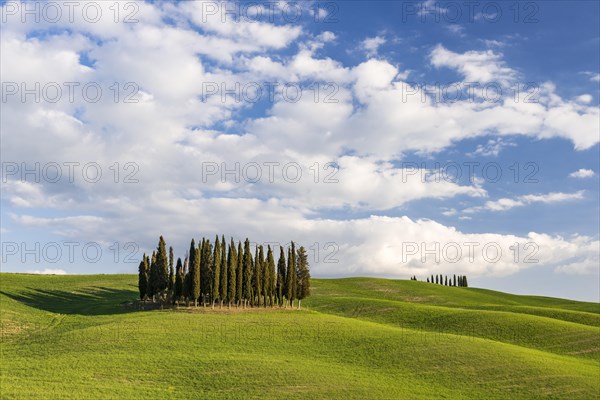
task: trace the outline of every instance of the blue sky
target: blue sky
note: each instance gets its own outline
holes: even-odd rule
[[[142,253],[152,251],[161,233],[183,258],[190,239],[219,234],[260,243],[286,243],[293,239],[311,249],[314,277],[377,276],[404,279],[415,274],[420,280],[432,274],[467,274],[471,285],[507,291],[598,301],[599,295],[599,184],[600,6],[597,1],[480,2],[470,19],[467,2],[376,1],[265,3],[259,16],[233,2],[141,2],[116,14],[105,2],[78,3],[70,19],[66,4],[2,1],[2,151],[2,270],[24,272],[99,273],[135,272]],[[502,249],[498,259],[482,253],[481,248]],[[258,101],[249,100],[258,86],[263,92]],[[239,176],[222,174],[239,164]],[[300,11],[301,15],[292,23],[287,13]],[[467,243],[477,243],[471,260]],[[450,253],[458,246],[462,253],[456,260]],[[91,100],[97,87],[103,92],[95,102]],[[37,164],[40,172],[23,174]],[[266,95],[276,81],[273,99]],[[299,87],[302,95],[297,102],[293,94]],[[73,100],[68,97],[68,84],[73,86]],[[57,166],[63,176],[53,180]],[[254,180],[257,164],[262,175]],[[436,89],[446,91],[436,100]],[[221,87],[231,92],[222,98]],[[63,17],[53,18],[56,8]]]

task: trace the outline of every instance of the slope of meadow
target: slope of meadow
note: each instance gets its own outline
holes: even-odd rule
[[[328,399],[507,399],[561,398],[568,399],[598,399],[600,391],[598,353],[600,329],[598,304],[547,298],[511,295],[478,289],[452,288],[418,282],[366,279],[313,280],[313,295],[303,303],[305,310],[284,310],[192,309],[137,311],[128,305],[137,295],[135,275],[51,276],[0,274],[0,321],[2,326],[0,392],[3,399],[143,399],[158,398],[181,399],[251,399],[255,398]]]

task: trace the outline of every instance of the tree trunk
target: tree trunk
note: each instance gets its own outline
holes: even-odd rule
[[[300,310],[301,306],[301,301],[299,298],[298,303],[298,310]]]

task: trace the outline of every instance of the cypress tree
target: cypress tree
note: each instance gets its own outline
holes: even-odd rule
[[[174,274],[174,255],[173,248],[171,245],[169,248],[169,273],[168,286],[168,290],[171,294],[173,291],[175,277]]]
[[[201,294],[203,305],[206,306],[206,300],[212,293],[212,245],[209,239],[205,239],[207,240],[203,240],[203,244],[200,269],[201,283]]]
[[[263,251],[262,250],[262,246],[257,245],[255,249],[254,265],[253,278],[253,298],[256,298],[256,305],[260,307],[262,303],[261,296],[262,298],[262,289],[263,285],[262,278],[262,274],[263,264],[261,255]]]
[[[462,278],[464,279],[463,284],[464,287],[468,287],[467,277],[465,276]]]
[[[305,248],[302,246],[298,249],[297,266],[297,288],[298,310],[301,306],[301,300],[309,296],[310,294],[310,275],[308,259]]]
[[[456,276],[454,273],[453,278],[453,282],[452,286],[456,286]]]
[[[185,256],[183,267],[183,280],[182,295],[186,300],[188,306],[189,306],[190,292],[189,293],[190,285],[189,274],[187,269],[188,265],[188,259],[187,255]]]
[[[271,279],[268,268],[268,263],[263,251],[263,247],[261,245],[260,252],[262,271],[262,284],[263,304],[266,308],[269,300],[269,283]]]
[[[199,256],[197,253],[197,249],[193,238],[190,245],[189,256],[189,277],[188,281],[189,285],[188,292],[189,299],[193,301],[195,307],[198,305],[197,301],[199,296],[201,280],[199,268]]]
[[[220,306],[222,309],[223,303],[227,298],[228,292],[228,274],[227,251],[227,245],[225,241],[224,235],[222,235],[221,246],[221,258],[220,277],[219,292]]]
[[[297,290],[296,263],[296,254],[295,245],[292,240],[291,247],[288,253],[288,264],[286,274],[287,281],[286,282],[286,298],[292,308],[293,306],[293,300],[295,299]]]
[[[447,286],[448,286],[448,278],[449,277],[445,276],[445,280],[444,285]]]
[[[183,292],[183,279],[184,281],[183,268],[181,258],[178,258],[177,262],[176,267],[175,281],[173,287],[173,305],[181,299]]]
[[[430,281],[428,276],[427,279],[427,283],[431,282]]]
[[[286,265],[285,254],[282,246],[280,246],[280,254],[277,266],[277,298],[279,306],[283,305],[283,299],[287,291],[286,286],[287,279],[286,276]]]
[[[458,286],[461,287],[462,287],[462,276],[459,275],[458,280]]]
[[[145,252],[143,258],[139,265],[138,285],[140,296],[140,301],[145,299],[148,286],[148,267]]]
[[[168,263],[168,257],[166,249],[166,245],[164,240],[162,236],[160,236],[159,241],[156,257],[156,261],[158,273],[158,281],[157,294],[160,294],[161,299],[165,297],[165,291],[168,287],[169,272]]]
[[[295,244],[292,240],[291,244],[292,264],[291,273],[292,271],[292,302],[291,306],[293,306],[293,300],[297,299],[298,284],[297,277],[296,267],[297,261],[297,251],[295,245]]]
[[[434,276],[432,273],[431,278],[431,283],[434,283]]]
[[[247,237],[244,244],[243,265],[243,288],[244,308],[247,303],[252,297],[252,270],[253,266],[249,240]]]
[[[266,280],[267,284],[267,293],[269,297],[269,303],[272,308],[274,305],[274,300],[276,281],[276,276],[274,259],[272,250],[268,244],[266,267],[266,275],[268,276],[268,280]]]
[[[151,292],[152,288],[150,276],[151,272],[150,269],[151,265],[151,261],[150,256],[146,255],[146,259],[147,273],[147,283],[146,294],[147,298],[152,296]]]
[[[232,237],[231,240],[228,251],[227,263],[228,293],[227,291],[228,306],[230,309],[232,301],[235,301],[237,293],[236,292],[237,278],[236,280],[237,264],[237,258],[236,247]]]
[[[438,275],[435,275],[435,283],[438,284],[438,277],[439,279]]]
[[[160,279],[160,273],[156,261],[156,253],[157,252],[153,251],[151,259],[150,267],[149,282],[149,287],[148,294],[152,299],[153,303],[156,299],[156,295],[159,291]]]
[[[215,239],[215,243],[212,264],[212,271],[211,294],[211,301],[213,309],[215,303],[219,297],[220,276],[221,260],[221,246],[218,234]]]
[[[238,308],[242,302],[243,294],[243,275],[244,277],[243,269],[243,253],[242,248],[241,241],[238,241],[237,262],[237,266],[236,277],[237,281],[236,285],[237,303]]]

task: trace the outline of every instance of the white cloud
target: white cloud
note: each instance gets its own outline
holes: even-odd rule
[[[478,145],[474,152],[467,154],[473,156],[490,156],[497,157],[502,150],[507,147],[512,147],[517,146],[513,142],[506,141],[501,138],[495,139],[489,139],[485,145]]]
[[[449,25],[444,25],[444,26],[448,31],[457,36],[461,37],[465,37],[464,30],[465,30],[464,26],[463,26],[456,24],[447,24]]]
[[[360,43],[360,48],[365,52],[368,57],[372,57],[377,55],[379,47],[386,43],[386,38],[379,36],[367,38]]]
[[[453,216],[457,214],[457,210],[453,208],[449,208],[451,209],[443,209],[445,210],[441,212],[442,215],[447,216]]]
[[[466,82],[475,82],[484,83],[496,81],[505,84],[514,80],[517,74],[516,71],[506,66],[502,59],[502,55],[489,50],[483,52],[473,51],[468,51],[462,54],[453,52],[438,44],[432,51],[430,55],[431,64],[438,68],[445,67],[455,69],[462,74]]]
[[[589,76],[589,79],[594,82],[600,82],[600,73],[596,72],[591,72],[587,71],[582,73],[582,74]]]
[[[479,274],[508,274],[529,266],[511,264],[508,259],[490,264],[481,257],[472,262],[462,259],[460,264],[421,262],[418,255],[402,264],[397,258],[401,241],[428,242],[444,240],[512,243],[532,238],[490,234],[466,234],[433,221],[380,217],[339,220],[318,218],[321,210],[362,211],[398,209],[415,200],[487,196],[481,186],[420,179],[431,175],[426,169],[409,176],[394,165],[407,151],[437,152],[471,137],[523,135],[539,139],[561,137],[572,141],[578,151],[597,144],[598,108],[560,98],[553,84],[541,86],[539,103],[515,103],[511,93],[496,103],[462,101],[437,105],[430,95],[404,81],[408,75],[386,60],[372,59],[351,67],[316,50],[337,38],[331,31],[314,37],[297,27],[258,23],[201,23],[196,2],[176,3],[144,3],[138,24],[80,24],[73,30],[58,30],[43,36],[27,35],[40,27],[15,24],[2,27],[2,81],[102,82],[107,89],[112,83],[135,81],[143,92],[138,103],[113,102],[109,95],[97,104],[63,101],[53,104],[10,100],[3,104],[2,155],[29,162],[97,161],[109,177],[94,185],[78,180],[70,185],[8,181],[1,194],[16,211],[13,218],[15,226],[52,231],[65,237],[106,242],[135,240],[147,248],[154,247],[157,236],[164,233],[175,246],[186,245],[189,238],[221,232],[239,238],[250,237],[263,241],[293,238],[305,244],[335,242],[339,247],[339,263],[316,263],[316,274],[381,274],[396,277],[448,269]],[[315,102],[311,92],[294,104],[278,97],[264,113],[238,113],[252,108],[251,104],[224,102],[217,96],[202,103],[203,83],[218,82],[234,88],[235,84],[273,79],[290,82],[334,82],[333,102]],[[517,75],[495,51],[457,53],[438,45],[430,54],[433,66],[453,68],[466,80],[512,82]],[[203,161],[228,164],[256,162],[299,163],[305,178],[296,184],[278,178],[275,183],[263,182],[201,181]],[[589,238],[582,242],[543,236],[541,241],[562,249],[546,259],[552,267],[585,261],[592,250],[576,251],[596,242]],[[551,194],[490,201],[490,208],[504,209],[536,202],[552,202],[578,198],[576,194]],[[109,165],[134,161],[139,167],[139,184],[113,183]],[[499,137],[474,151],[492,156],[511,143]],[[321,168],[331,160],[339,163],[338,183],[326,184],[321,180],[329,171]],[[385,39],[374,36],[364,49],[375,55]],[[93,67],[82,66],[80,57],[84,52],[95,62]],[[316,161],[321,173],[318,185],[312,180]],[[162,18],[175,21],[169,25],[161,23]],[[443,215],[455,215],[452,207]],[[414,94],[404,98],[409,88]]]
[[[570,193],[554,192],[546,194],[523,195],[514,199],[508,198],[503,198],[492,201],[487,201],[484,206],[472,207],[462,211],[466,213],[473,213],[485,210],[488,211],[505,211],[516,207],[520,207],[534,203],[543,203],[548,204],[574,200],[579,200],[584,198],[584,191],[579,191],[574,193]]]
[[[47,269],[39,270],[30,270],[26,271],[26,273],[33,274],[55,275],[64,275],[68,273],[65,270],[61,269],[51,269],[45,268]]]
[[[584,95],[577,96],[575,99],[575,101],[583,104],[589,104],[593,99],[593,97],[591,95],[587,94],[582,94]]]
[[[576,171],[569,174],[569,177],[576,178],[581,178],[579,179],[587,178],[595,176],[595,172],[593,170],[587,169],[580,169]]]
[[[581,258],[576,261],[570,262],[565,263],[555,268],[555,272],[560,273],[570,274],[589,275],[597,275],[600,271],[600,259],[597,255],[595,256],[591,255],[582,259]]]

